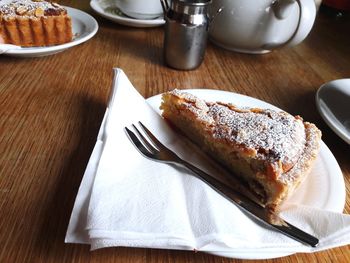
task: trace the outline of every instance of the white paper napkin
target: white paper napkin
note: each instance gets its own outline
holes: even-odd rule
[[[190,161],[206,170],[210,169],[194,154],[188,152],[182,142],[134,88],[121,69],[115,69],[115,76],[110,101],[101,126],[95,147],[88,164],[75,202],[66,236],[66,242],[90,244],[92,249],[115,246],[200,250],[228,256],[244,258],[268,258],[286,255],[297,252],[312,252],[350,244],[350,216],[299,205],[289,204],[284,207],[282,217],[294,225],[319,238],[321,242],[317,248],[312,248],[295,241],[250,219],[235,206],[198,179],[192,176],[190,172],[184,169],[152,161],[143,157],[130,142],[122,128],[140,120],[162,141],[168,146]]]

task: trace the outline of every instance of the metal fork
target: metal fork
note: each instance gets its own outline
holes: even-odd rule
[[[139,124],[142,128],[142,130],[137,128],[133,123],[132,126],[135,132],[126,127],[125,130],[129,138],[136,148],[146,157],[156,161],[173,164],[181,165],[192,171],[196,177],[202,180],[224,197],[237,205],[241,210],[245,212],[278,231],[302,243],[315,247],[318,245],[319,240],[315,237],[292,225],[279,217],[277,213],[260,205],[238,192],[228,186],[195,166],[182,159],[175,153],[162,144],[140,121]]]

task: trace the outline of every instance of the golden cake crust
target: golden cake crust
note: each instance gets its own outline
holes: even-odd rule
[[[67,13],[66,9],[58,4],[41,0],[0,0],[0,42],[10,44],[20,45],[24,47],[41,46],[48,46],[66,43],[71,41],[73,36],[71,19]]]
[[[321,134],[315,125],[304,121],[299,115],[295,117],[285,112],[279,112],[267,109],[249,108],[240,108],[231,104],[206,102],[190,94],[176,90],[163,94],[163,101],[161,106],[163,116],[214,157],[241,178],[262,198],[262,202],[271,207],[276,207],[303,181],[317,155]]]

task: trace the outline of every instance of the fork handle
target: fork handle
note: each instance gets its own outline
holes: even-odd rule
[[[273,211],[270,210],[259,205],[243,195],[235,191],[231,188],[226,185],[208,174],[200,169],[180,158],[179,162],[186,167],[192,171],[193,171],[197,178],[198,178],[205,182],[220,194],[227,199],[232,201],[238,205],[238,207],[242,209],[252,215],[259,220],[267,224],[282,233],[298,241],[316,248],[319,242],[317,238],[311,235],[292,225],[281,218]]]

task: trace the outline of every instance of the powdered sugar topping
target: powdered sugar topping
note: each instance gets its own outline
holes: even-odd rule
[[[295,117],[285,112],[279,112],[268,109],[239,108],[233,105],[221,103],[208,103],[188,93],[185,93],[174,89],[171,93],[186,100],[181,103],[191,111],[203,122],[212,129],[212,132],[216,138],[225,140],[233,145],[240,145],[254,153],[256,159],[265,160],[276,164],[280,162],[283,167],[288,170],[297,161],[305,146],[306,141],[304,124],[301,118]]]
[[[214,133],[216,137],[225,139],[239,144],[256,151],[257,157],[267,158],[271,161],[281,161],[285,163],[295,162],[297,158],[304,148],[305,140],[305,129],[302,121],[284,112],[278,112],[267,109],[259,112],[247,110],[239,110],[215,103],[209,107],[208,115],[212,117],[216,124]]]

